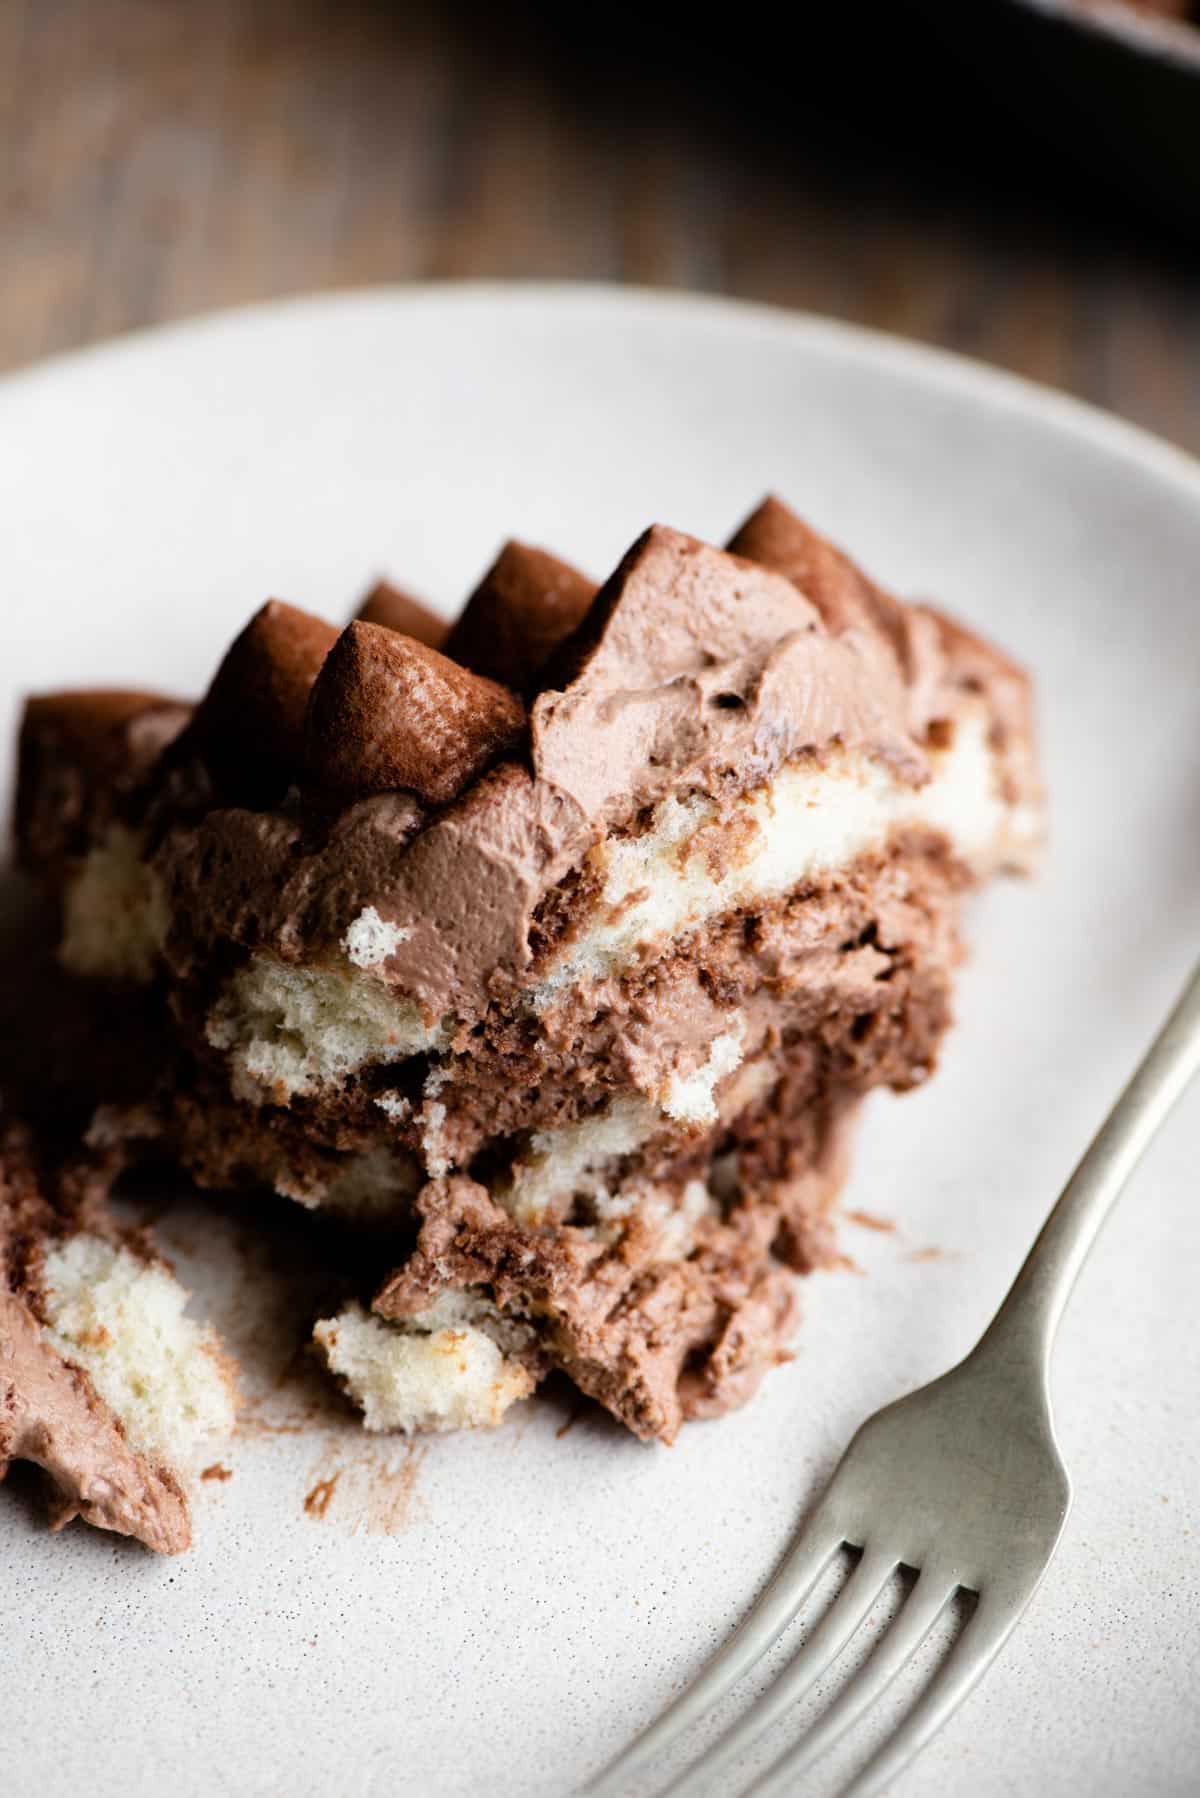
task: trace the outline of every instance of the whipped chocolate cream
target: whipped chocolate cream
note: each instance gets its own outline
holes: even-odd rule
[[[818,610],[789,579],[665,527],[654,526],[632,547],[563,654],[576,664],[566,688],[541,694],[531,712],[533,763],[537,775],[570,793],[598,826],[612,826],[662,797],[684,778],[715,787],[731,772],[742,785],[765,780],[787,759],[826,751],[835,740],[843,747],[861,747],[917,786],[928,776],[924,758],[909,732],[907,692],[889,645],[875,629],[831,635]]]
[[[349,807],[325,842],[307,854],[303,821],[283,814],[224,810],[167,836],[153,863],[167,887],[174,922],[165,950],[181,974],[194,966],[196,949],[223,941],[271,951],[287,961],[307,955],[318,942],[329,956],[352,921],[368,904],[384,909],[398,941],[378,973],[407,994],[430,1020],[452,1010],[468,1015],[486,1006],[491,992],[511,988],[532,963],[528,939],[532,916],[544,891],[563,877],[594,836],[572,801],[510,761],[484,775],[461,800],[424,825],[421,809],[403,793],[382,794]]]
[[[786,576],[817,609],[828,633],[836,638],[854,634],[875,638],[891,654],[897,671],[915,701],[908,714],[913,735],[921,736],[928,716],[928,679],[938,666],[938,642],[926,619],[883,590],[834,544],[820,535],[773,495],[745,520],[727,544],[728,551]]]
[[[1010,801],[1038,805],[1042,797],[1031,754],[1034,737],[1031,685],[1026,671],[995,647],[937,608],[923,604],[904,605],[865,576],[845,554],[810,527],[777,498],[770,497],[737,529],[728,548],[786,576],[815,603],[831,633],[874,632],[889,644],[910,696],[908,718],[910,732],[920,740],[954,714],[956,700],[968,692],[986,700],[993,727],[993,740],[1003,757]]]
[[[562,691],[545,692],[531,714],[535,771],[573,794],[590,816],[615,822],[629,807],[650,804],[684,775],[709,785],[729,769],[741,780],[763,778],[799,753],[823,754],[831,743],[860,748],[915,786],[928,779],[925,740],[965,690],[985,699],[1000,731],[1029,745],[1032,731],[1029,678],[1008,658],[932,608],[903,606],[777,500],[768,500],[738,529],[725,553],[657,525],[634,545],[563,652],[575,672]],[[1040,796],[1027,759],[1016,795],[1035,803]]]

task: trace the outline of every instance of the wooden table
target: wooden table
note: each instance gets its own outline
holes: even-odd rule
[[[1200,453],[1200,270],[1189,256],[1111,219],[1074,218],[1027,188],[959,180],[953,144],[941,165],[864,131],[834,139],[757,129],[742,78],[738,109],[710,81],[701,95],[687,71],[664,83],[663,61],[622,63],[555,41],[527,13],[514,28],[486,14],[336,0],[0,0],[0,367],[9,367],[139,326],[300,290],[441,277],[577,277],[704,289],[807,308],[955,348],[1080,394]]]

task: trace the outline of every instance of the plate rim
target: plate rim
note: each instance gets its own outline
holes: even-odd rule
[[[202,341],[231,328],[267,329],[277,318],[394,308],[416,312],[425,307],[525,309],[549,305],[583,313],[589,309],[624,315],[627,322],[678,313],[690,324],[720,325],[737,332],[753,330],[821,352],[853,356],[886,372],[918,379],[949,394],[1022,415],[1070,439],[1155,475],[1200,507],[1200,456],[1090,401],[958,351],[831,316],[778,303],[684,289],[588,280],[475,278],[387,283],[309,290],[206,311],[129,330],[82,347],[60,351],[0,374],[0,436],[8,407],[87,370],[115,368],[146,353]]]

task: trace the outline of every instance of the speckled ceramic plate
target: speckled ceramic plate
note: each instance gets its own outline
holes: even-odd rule
[[[506,533],[544,541],[599,572],[654,518],[718,539],[773,487],[903,591],[934,595],[1028,660],[1039,679],[1055,835],[1043,878],[990,893],[976,906],[956,1030],[928,1090],[869,1108],[847,1206],[891,1229],[846,1221],[847,1270],[811,1278],[796,1355],[746,1411],[652,1450],[555,1400],[522,1407],[496,1435],[370,1445],[285,1364],[298,1334],[285,1253],[259,1254],[238,1220],[188,1203],[162,1226],[185,1275],[240,1352],[252,1401],[248,1423],[198,1501],[195,1551],[171,1563],[79,1526],[49,1538],[27,1490],[0,1491],[0,1784],[11,1793],[263,1798],[562,1798],[693,1673],[754,1593],[862,1415],[956,1359],[989,1316],[1043,1213],[1200,945],[1200,470],[1163,446],[1061,399],[966,364],[819,321],[691,299],[578,289],[465,287],[330,297],[217,318],[48,365],[0,385],[0,726],[8,737],[22,689],[69,682],[137,681],[194,692],[246,612],[270,593],[339,617],[378,570],[454,606]],[[932,1796],[1185,1794],[1200,1778],[1200,1352],[1196,1324],[1200,1094],[1191,1095],[1147,1159],[1083,1278],[1059,1342],[1054,1391],[1077,1502],[1058,1561],[996,1668],[897,1789]],[[806,1791],[827,1793],[872,1743],[858,1732]],[[761,1746],[775,1755],[800,1714]]]

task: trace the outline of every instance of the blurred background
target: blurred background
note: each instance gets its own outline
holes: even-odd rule
[[[0,0],[0,370],[149,323],[312,289],[456,277],[590,279],[695,289],[805,308],[960,350],[1081,395],[1200,453],[1200,20],[1184,22],[1190,0],[1154,0],[1177,17],[1163,20],[1114,0],[838,0],[778,9],[607,4],[600,8],[397,4],[356,0]]]

